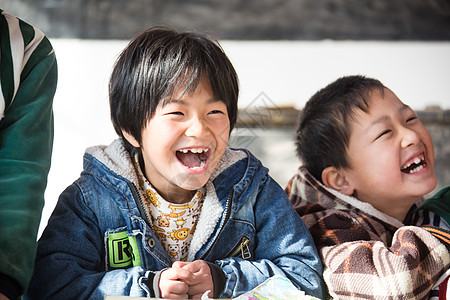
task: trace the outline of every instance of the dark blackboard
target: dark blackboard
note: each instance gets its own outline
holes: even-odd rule
[[[150,25],[166,25],[185,30],[197,30],[209,32],[219,39],[240,40],[320,40],[324,39],[345,40],[450,40],[450,0],[260,0],[254,1],[242,0],[20,0],[0,0],[0,7],[39,27],[51,37],[56,38],[109,39],[128,39]]]

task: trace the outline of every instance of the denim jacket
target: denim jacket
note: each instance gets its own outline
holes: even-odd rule
[[[139,297],[154,297],[153,289],[145,284],[153,272],[172,266],[170,260],[157,237],[154,229],[142,206],[142,196],[135,171],[128,153],[119,139],[107,147],[101,146],[88,149],[84,157],[84,169],[80,178],[63,192],[38,244],[38,250],[34,274],[26,297],[30,299],[103,299],[105,295],[123,295]],[[206,185],[207,194],[189,252],[189,261],[199,259],[214,263],[222,269],[226,278],[225,287],[220,297],[235,297],[255,287],[271,276],[279,274],[288,278],[300,289],[312,296],[322,297],[322,266],[311,236],[298,215],[292,208],[284,191],[268,174],[268,170],[251,154],[245,150],[227,149],[222,159]]]

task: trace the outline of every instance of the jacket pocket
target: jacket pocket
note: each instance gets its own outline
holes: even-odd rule
[[[137,244],[136,236],[129,236],[125,230],[120,232],[113,232],[107,234],[107,267],[109,270],[113,269],[126,268],[134,266],[141,266],[141,261]]]

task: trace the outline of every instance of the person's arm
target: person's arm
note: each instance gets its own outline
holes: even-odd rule
[[[44,195],[50,164],[53,140],[53,125],[52,104],[57,82],[57,68],[55,55],[48,39],[37,29],[12,16],[0,11],[0,48],[0,154],[0,275],[0,287],[7,286],[9,291],[0,290],[0,292],[11,293],[11,281],[19,285],[19,295],[14,290],[11,298],[17,298],[26,288],[32,275],[36,246],[36,239],[44,201]]]
[[[85,188],[81,190],[86,184],[81,181],[77,181],[62,193],[43,233],[38,243],[38,248],[34,274],[24,299],[102,299],[107,295],[126,295],[136,297],[146,297],[155,296],[152,292],[152,286],[147,283],[152,274],[150,270],[144,270],[140,265],[123,269],[106,270],[105,234],[99,226],[98,213],[92,203],[93,194],[89,194]],[[108,209],[109,214],[120,214],[119,209],[112,211]]]
[[[338,194],[333,194],[314,179],[305,169],[301,169],[299,173],[293,177],[285,189],[293,206],[306,224],[313,237],[324,264],[324,278],[331,296],[339,299],[349,297],[353,295],[363,298],[422,299],[426,298],[434,283],[438,278],[450,265],[450,257],[446,246],[425,229],[412,226],[403,226],[399,221],[396,226],[388,224],[388,217],[384,217],[381,212],[377,218],[364,212],[348,202],[341,199]],[[359,204],[355,198],[354,203],[363,207],[364,203]],[[364,210],[371,210],[366,206]],[[385,218],[385,222],[378,218]],[[373,215],[377,212],[372,210]]]
[[[230,257],[216,262],[218,266],[222,268],[227,278],[221,297],[234,297],[254,288],[269,278],[275,275],[280,275],[287,278],[298,288],[307,294],[321,299],[325,293],[322,278],[322,265],[312,238],[301,219],[292,208],[285,193],[281,188],[271,177],[267,176],[266,180],[261,189],[254,193],[256,199],[247,201],[254,201],[255,216],[257,239],[253,260],[247,260],[240,257]]]
[[[412,226],[401,227],[396,231],[392,241],[374,240],[363,240],[354,235],[353,230],[365,230],[361,228],[357,229],[358,225],[354,219],[350,219],[340,216],[341,226],[333,228],[326,228],[328,232],[339,231],[340,237],[347,236],[353,236],[352,240],[338,245],[318,245],[325,264],[324,276],[331,296],[338,298],[351,294],[374,298],[413,299],[425,299],[436,281],[450,265],[450,259],[448,249],[427,231],[421,228]],[[325,238],[331,238],[323,230],[318,230],[319,224],[310,229],[312,234],[321,234]]]

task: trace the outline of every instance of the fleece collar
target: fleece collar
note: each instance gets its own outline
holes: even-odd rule
[[[103,164],[109,169],[116,174],[125,178],[129,180],[138,186],[138,176],[135,170],[130,156],[128,152],[124,149],[123,143],[121,139],[117,139],[108,146],[102,145],[91,147],[86,149],[86,153],[91,155]]]
[[[308,190],[313,189],[317,191],[324,190],[329,193],[333,195],[336,199],[327,198],[328,202],[326,207],[334,207],[337,209],[353,209],[355,208],[366,214],[378,219],[397,228],[404,226],[404,224],[398,220],[378,210],[369,203],[361,201],[354,197],[343,194],[333,189],[327,187],[317,180],[308,172],[306,168],[300,166],[298,174],[302,180],[301,181],[306,183],[300,185],[303,187],[300,190],[301,195],[300,196],[304,199],[308,199],[308,203],[313,201],[317,198],[307,196]]]
[[[188,253],[188,261],[194,260],[195,255],[208,240],[213,233],[217,223],[222,215],[224,209],[221,204],[214,188],[213,181],[217,176],[237,162],[247,157],[247,153],[240,150],[234,150],[227,148],[218,165],[205,186],[206,191],[206,195],[201,213],[198,221],[197,228],[194,234]],[[137,188],[141,198],[144,199],[144,192],[139,183],[139,177],[128,152],[124,148],[122,140],[118,139],[108,146],[97,146],[86,149],[86,153],[91,155],[98,160],[113,172],[133,182]]]

